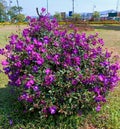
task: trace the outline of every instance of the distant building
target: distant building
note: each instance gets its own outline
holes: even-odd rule
[[[81,13],[81,19],[84,20],[90,20],[92,17],[93,13]]]
[[[111,16],[108,14],[112,14],[111,15],[117,12],[115,11],[117,10],[105,10],[107,11],[102,11],[98,12],[100,13],[100,20],[112,20],[116,18],[120,19],[120,13],[117,13],[117,16],[113,17],[109,17]],[[88,12],[84,13],[81,13],[81,19],[86,20],[91,20],[92,18],[93,13],[88,13],[90,12],[86,13]]]
[[[64,20],[66,17],[66,12],[61,12],[61,18]]]

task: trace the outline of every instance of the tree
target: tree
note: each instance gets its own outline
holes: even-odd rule
[[[19,22],[24,22],[25,20],[25,15],[23,14],[18,14],[16,17],[16,21]]]
[[[15,21],[17,17],[17,16],[19,13],[20,12],[21,12],[23,8],[22,7],[12,6],[8,11],[8,15],[10,16],[10,20],[13,21]]]
[[[80,19],[81,17],[82,16],[78,13],[74,13],[72,16],[73,19]]]
[[[100,17],[100,13],[98,11],[94,11],[93,15],[93,19],[96,20],[98,20]]]
[[[59,12],[55,12],[54,17],[59,21],[62,19],[61,14]]]
[[[17,21],[24,21],[25,17],[24,14],[20,14],[20,12],[21,12],[23,8],[20,6],[16,6],[8,7],[7,4],[6,0],[0,0],[0,22],[3,21],[5,21],[9,19],[9,20],[14,22]]]
[[[4,7],[2,3],[0,3],[0,21],[1,23],[4,13]]]
[[[7,16],[6,11],[7,8],[6,4],[7,4],[5,0],[0,0],[0,22],[6,20]]]

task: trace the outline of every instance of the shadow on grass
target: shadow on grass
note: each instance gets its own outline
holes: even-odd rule
[[[91,25],[94,29],[98,29],[111,30],[120,31],[120,25],[97,25],[99,26],[95,25]]]
[[[15,94],[12,94],[12,93],[11,89],[7,86],[3,88],[0,88],[0,129],[13,129],[13,125],[14,125],[20,122],[21,119],[25,119],[23,118],[22,117],[22,107],[17,101]]]
[[[11,117],[10,119],[11,109],[12,101],[9,89],[10,88],[6,87],[4,88],[0,88],[0,128],[4,128],[2,129],[6,128],[5,129],[9,128],[9,127],[11,123]]]
[[[63,129],[61,128],[68,129],[78,129],[78,127],[83,126],[85,115],[84,117],[74,116],[67,117],[63,116],[57,116],[59,115],[53,116],[51,116],[47,118],[40,118],[42,117],[38,113],[25,113],[23,112],[23,108],[21,104],[17,101],[15,94],[11,94],[11,91],[9,87],[7,86],[4,88],[0,88],[0,129]]]

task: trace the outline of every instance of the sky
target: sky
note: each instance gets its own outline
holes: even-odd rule
[[[47,8],[47,1],[48,1],[48,12],[52,15],[56,13],[54,12],[66,12],[68,15],[69,11],[72,11],[72,6],[73,8],[72,2],[73,0],[22,0],[18,0],[19,2],[19,6],[22,6],[23,8],[22,14],[23,12],[26,16],[30,15],[28,16],[35,16],[37,15],[36,11],[36,7],[40,8],[39,9],[39,11],[42,7]],[[116,10],[117,1],[119,1],[118,7],[118,11],[120,11],[120,0],[74,0],[74,6],[74,12],[79,13],[87,12],[100,11],[110,10],[112,9]],[[17,5],[17,0],[12,0],[10,1],[12,1],[11,6]],[[8,6],[10,0],[5,0],[8,2]]]

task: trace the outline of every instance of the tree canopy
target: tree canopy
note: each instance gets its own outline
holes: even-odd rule
[[[8,20],[13,22],[18,21],[16,22],[23,21],[25,20],[25,16],[26,15],[22,14],[21,13],[23,9],[21,6],[17,7],[19,6],[14,6],[8,7],[7,4],[6,0],[0,0],[0,22],[4,21],[8,21]]]
[[[6,9],[4,3],[4,1],[2,0],[0,0],[0,22],[5,20],[6,14]]]
[[[100,17],[100,13],[98,11],[94,11],[93,16],[94,19],[99,19]]]
[[[55,12],[54,17],[59,21],[62,19],[61,14],[59,12]]]
[[[9,16],[11,21],[15,21],[15,20],[18,20],[19,21],[18,19],[21,17],[18,18],[19,12],[21,12],[23,8],[22,7],[13,6],[9,9],[7,14],[8,14],[8,16]],[[17,19],[18,18],[18,19]]]

